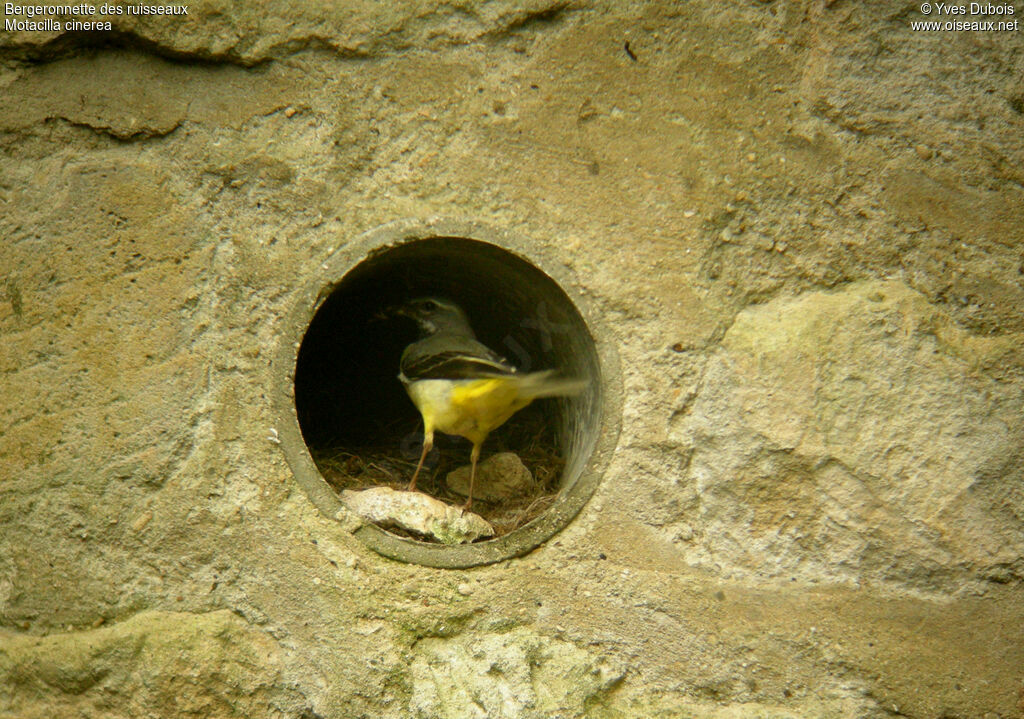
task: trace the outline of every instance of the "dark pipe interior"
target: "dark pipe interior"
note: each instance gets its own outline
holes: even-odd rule
[[[409,431],[419,426],[417,413],[397,378],[399,358],[404,347],[417,337],[414,326],[401,318],[382,321],[374,317],[382,308],[421,295],[439,295],[457,301],[467,312],[478,338],[524,372],[558,368],[564,375],[590,378],[589,389],[578,397],[543,401],[542,408],[555,414],[550,441],[567,459],[561,486],[575,481],[591,452],[598,430],[600,381],[597,351],[584,321],[569,298],[548,275],[511,252],[491,244],[463,238],[437,237],[380,249],[361,262],[338,282],[316,313],[301,343],[295,375],[295,400],[302,434],[312,453],[340,446],[352,450],[410,443],[413,454],[419,449]],[[492,450],[485,444],[484,457]]]

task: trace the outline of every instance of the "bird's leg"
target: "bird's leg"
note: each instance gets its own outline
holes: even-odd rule
[[[468,494],[467,500],[462,509],[467,510],[472,507],[472,500],[473,488],[477,464],[479,458],[481,446],[480,444],[474,444],[471,453],[471,471]]]
[[[425,431],[423,445],[421,455],[415,471],[411,480],[407,488],[407,491],[414,491],[419,473],[424,463],[426,457],[432,447],[433,441],[433,431]]]

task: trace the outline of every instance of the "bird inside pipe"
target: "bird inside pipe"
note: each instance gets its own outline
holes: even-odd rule
[[[463,309],[453,301],[438,297],[421,297],[385,311],[385,316],[409,318],[416,323],[420,337],[402,351],[398,377],[422,418],[424,435],[420,457],[408,486],[408,491],[414,491],[427,454],[432,450],[435,430],[471,441],[469,483],[464,510],[472,507],[474,486],[481,449],[488,435],[534,401],[542,398],[577,395],[587,387],[586,379],[559,377],[555,369],[521,374],[516,367],[478,340]]]
[[[348,508],[398,538],[446,544],[462,532],[445,532],[443,538],[376,518],[388,503],[451,516],[475,514],[489,522],[493,531],[457,541],[473,543],[503,538],[529,526],[544,534],[576,513],[593,486],[588,469],[602,416],[603,399],[600,363],[591,331],[575,304],[551,276],[517,255],[493,244],[454,236],[403,241],[371,253],[323,290],[302,337],[295,362],[294,403],[302,438],[320,478]],[[361,511],[353,509],[352,492],[358,492]],[[559,507],[558,520],[548,511]]]

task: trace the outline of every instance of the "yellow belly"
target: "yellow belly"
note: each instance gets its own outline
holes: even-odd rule
[[[464,437],[476,444],[481,444],[488,434],[506,421],[516,412],[530,403],[531,399],[520,397],[517,379],[489,378],[483,379],[449,380],[420,380],[407,385],[406,390],[423,417],[426,432],[438,431]]]

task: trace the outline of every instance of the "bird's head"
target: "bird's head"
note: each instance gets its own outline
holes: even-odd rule
[[[468,319],[463,309],[450,300],[436,297],[420,297],[406,302],[390,310],[389,314],[410,318],[417,323],[422,335],[426,336],[443,331],[452,331],[472,335]]]

